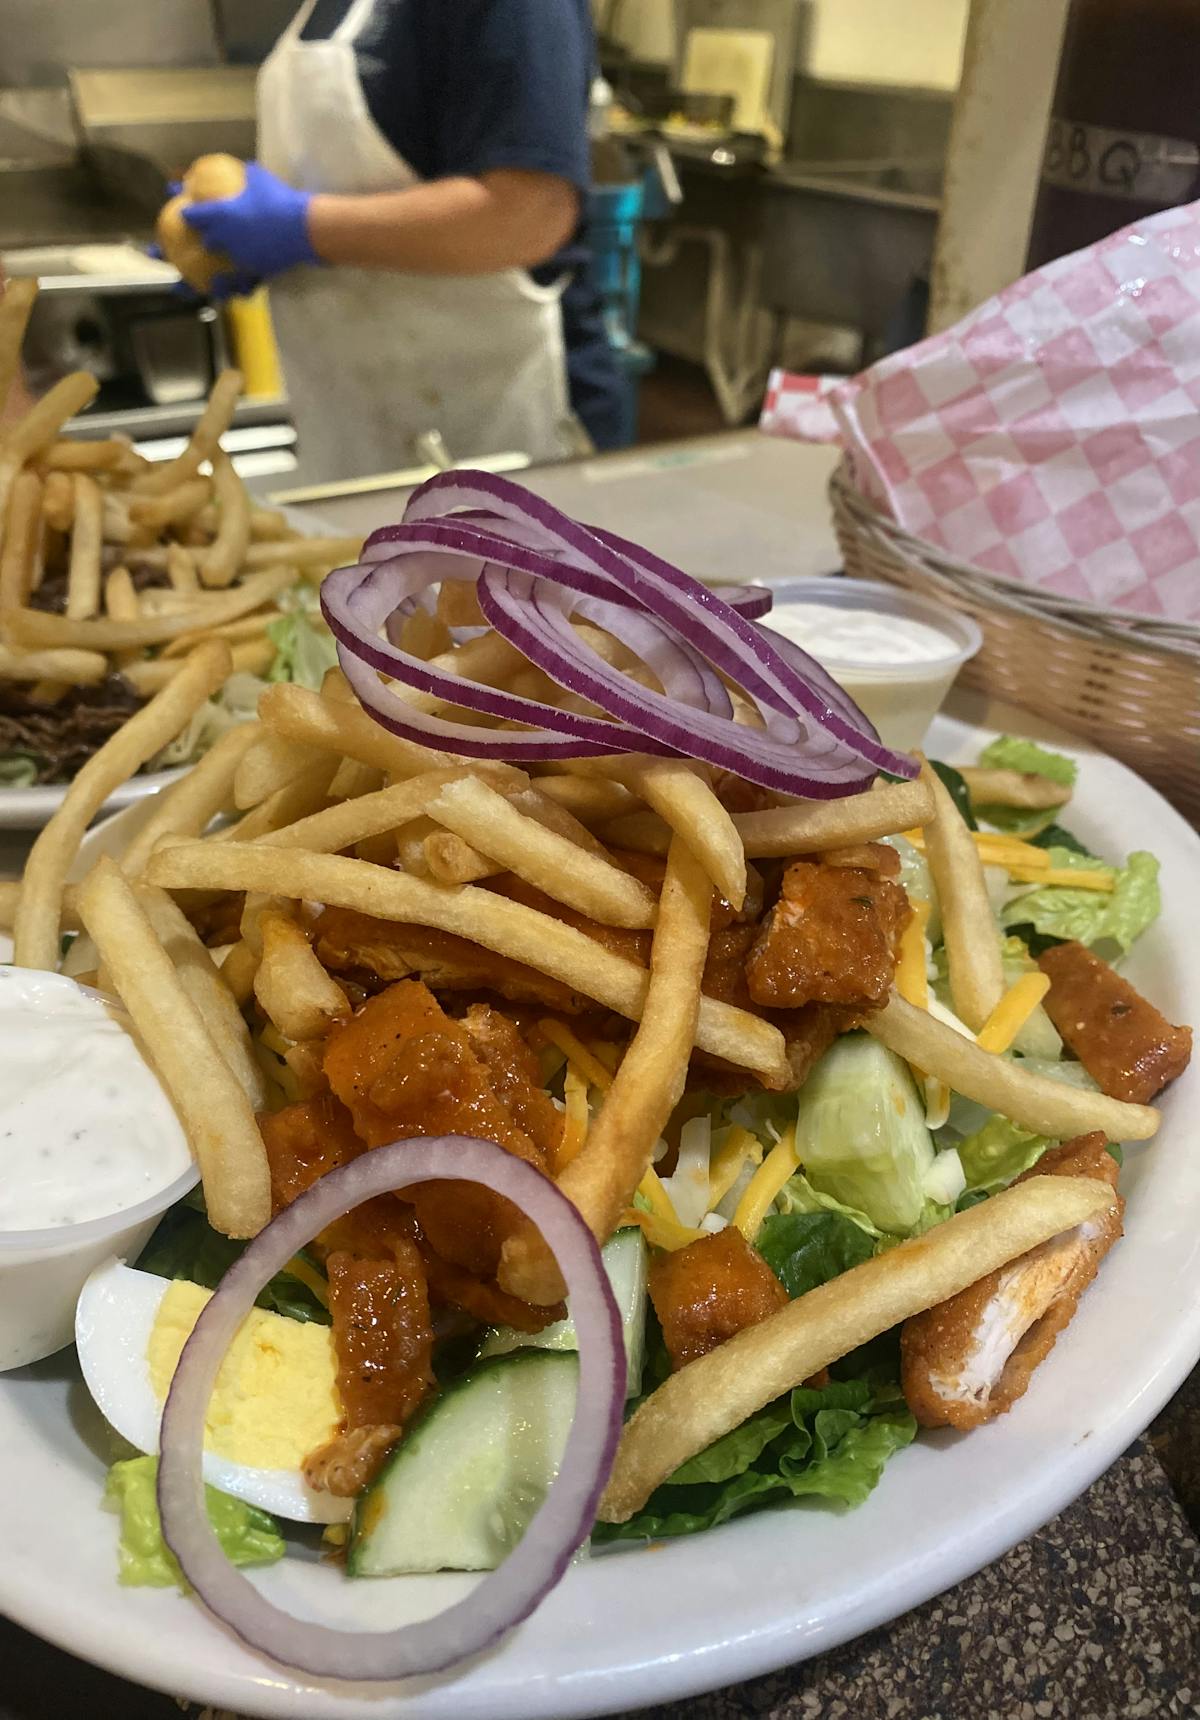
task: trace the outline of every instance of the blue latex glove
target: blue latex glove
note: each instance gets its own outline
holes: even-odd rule
[[[292,188],[253,161],[246,164],[246,186],[236,197],[193,203],[183,209],[184,219],[195,229],[209,250],[226,253],[236,265],[235,272],[216,278],[212,295],[219,298],[249,290],[256,282],[302,264],[320,263],[308,235],[308,210],[312,194]]]

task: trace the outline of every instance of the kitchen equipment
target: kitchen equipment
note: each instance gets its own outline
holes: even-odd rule
[[[756,132],[769,138],[775,149],[786,143],[790,119],[802,0],[675,0],[676,49],[672,80],[679,89],[730,93],[736,97],[731,130]]]
[[[727,28],[692,28],[685,39],[681,75],[681,90],[694,102],[709,101],[718,116],[704,121],[728,129],[767,134],[779,130],[772,123],[769,98],[775,51],[774,39],[766,31],[738,30]],[[724,107],[731,103],[732,111],[721,115],[717,103]]]
[[[70,68],[68,75],[83,154],[103,183],[148,202],[150,213],[162,202],[166,180],[176,177],[198,155],[220,151],[247,158],[255,153],[255,67],[245,66],[98,69]]]
[[[1004,579],[962,562],[906,532],[858,492],[844,463],[830,482],[835,524],[848,575],[898,586],[973,618],[983,630],[983,648],[962,670],[963,683],[1049,719],[1097,744],[1140,773],[1191,818],[1200,817],[1200,627],[1144,620]]]

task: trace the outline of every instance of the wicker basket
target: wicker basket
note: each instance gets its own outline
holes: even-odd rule
[[[1126,763],[1153,784],[1193,822],[1200,822],[1200,627],[1140,620],[1081,602],[1045,594],[955,560],[897,526],[854,488],[844,462],[830,482],[835,524],[847,575],[897,585],[943,602],[974,617],[984,632],[983,650],[962,670],[963,683],[1053,720]]]

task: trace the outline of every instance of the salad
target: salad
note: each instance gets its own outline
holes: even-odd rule
[[[753,624],[770,595],[739,589],[715,597],[632,544],[576,525],[505,480],[458,472],[436,479],[321,592],[341,663],[317,691],[277,684],[258,699],[259,734],[230,762],[223,803],[241,814],[204,836],[191,777],[175,786],[123,865],[103,860],[69,898],[54,825],[18,907],[17,960],[32,966],[77,915],[66,969],[122,999],[198,1155],[204,1186],[166,1214],[137,1263],[105,1262],[83,1286],[75,1328],[85,1381],[124,1447],[109,1474],[125,1583],[186,1583],[248,1642],[310,1673],[375,1679],[440,1668],[496,1638],[552,1587],[580,1546],[688,1535],[800,1498],[858,1506],[920,1427],[975,1427],[1015,1405],[1121,1233],[1120,1144],[1154,1134],[1156,1096],[1187,1066],[1190,1042],[1114,966],[1160,911],[1153,856],[1094,856],[1070,831],[1074,761],[1007,736],[959,767],[891,755],[816,664]],[[233,1569],[285,1557],[294,1534],[318,1535],[352,1582],[444,1569],[492,1573],[458,1609],[402,1632],[350,1636],[278,1614]]]

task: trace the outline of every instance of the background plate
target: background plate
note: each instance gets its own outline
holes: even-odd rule
[[[441,1678],[388,1687],[333,1687],[292,1678],[243,1647],[190,1600],[162,1591],[121,1590],[116,1583],[116,1524],[98,1504],[107,1451],[104,1429],[79,1379],[71,1352],[0,1379],[0,1472],[21,1478],[6,1500],[0,1605],[17,1622],[108,1669],[171,1693],[255,1715],[332,1720],[555,1720],[664,1701],[741,1680],[832,1647],[949,1587],[1024,1538],[1078,1495],[1144,1429],[1200,1353],[1200,1306],[1193,1291],[1200,1268],[1200,1068],[1195,1066],[1167,1097],[1158,1140],[1127,1152],[1124,1180],[1127,1234],[1014,1413],[968,1436],[928,1435],[894,1460],[868,1504],[845,1515],[803,1504],[733,1523],[706,1535],[647,1549],[615,1550],[573,1569],[537,1613],[495,1651]],[[1084,766],[1069,823],[1102,853],[1151,848],[1163,862],[1164,917],[1138,947],[1127,971],[1173,1019],[1200,1023],[1200,930],[1192,905],[1200,842],[1181,819],[1127,768],[1073,745]],[[263,1589],[298,1612],[368,1629],[426,1616],[464,1593],[471,1579],[451,1576],[349,1585],[321,1566],[292,1560],[258,1576]],[[930,738],[930,751],[950,759],[970,758],[987,737],[973,724],[942,718]],[[91,853],[123,839],[112,820],[86,839]],[[995,725],[1043,736],[1046,730],[1005,713]]]

